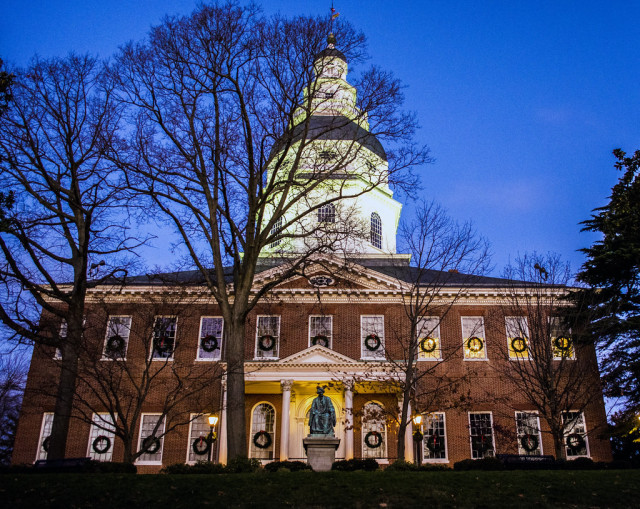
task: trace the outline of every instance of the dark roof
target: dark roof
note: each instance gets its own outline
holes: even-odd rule
[[[385,275],[412,284],[418,281],[424,285],[435,284],[439,286],[465,286],[471,288],[488,288],[493,287],[524,286],[529,283],[495,277],[470,275],[457,272],[446,272],[434,270],[420,270],[416,267],[410,265],[404,260],[399,260],[388,258],[356,258],[348,261]],[[178,284],[188,284],[199,285],[203,283],[204,279],[198,270],[135,276],[128,278],[124,281],[112,281],[113,284],[121,284],[135,286]],[[283,262],[277,258],[262,258],[256,268],[256,275],[279,265]],[[232,281],[232,267],[224,267],[225,279],[228,284]],[[549,288],[562,286],[549,284]],[[210,275],[214,276],[213,270]]]
[[[342,60],[343,60],[346,64],[347,60],[344,54],[340,51],[334,48],[326,48],[315,56],[315,60],[318,60],[325,57],[336,57]]]
[[[334,116],[312,115],[309,121],[308,139],[347,141],[355,141],[379,156],[383,160],[387,160],[386,154],[379,140],[371,133],[346,117],[344,116]],[[292,136],[294,142],[301,138],[305,128],[305,123],[303,122],[294,127]]]

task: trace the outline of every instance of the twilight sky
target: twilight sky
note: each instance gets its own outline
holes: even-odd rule
[[[417,112],[422,128],[416,139],[429,145],[437,162],[422,169],[423,197],[441,202],[458,221],[473,220],[479,232],[491,241],[496,275],[510,259],[530,250],[559,252],[577,271],[584,258],[577,250],[591,244],[597,236],[580,232],[579,222],[589,217],[591,209],[604,204],[619,174],[613,169],[612,149],[619,147],[630,153],[640,148],[640,2],[624,1],[446,1],[442,0],[420,1],[343,0],[334,2],[341,17],[364,31],[369,40],[370,63],[394,72],[405,84],[406,107]],[[34,54],[45,57],[66,55],[70,51],[108,57],[125,41],[142,39],[151,25],[158,24],[165,14],[189,14],[199,2],[192,0],[83,0],[4,0],[0,24],[0,58],[14,65],[26,65]],[[267,15],[279,11],[285,15],[329,13],[330,1],[274,0],[261,2]],[[150,250],[151,264],[160,262],[162,249]]]

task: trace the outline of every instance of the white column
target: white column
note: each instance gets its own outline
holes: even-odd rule
[[[409,403],[407,411],[407,418],[408,420],[404,438],[405,446],[405,461],[410,462],[414,462],[414,455],[413,432],[411,416],[411,404]],[[398,395],[398,400],[400,411],[398,420],[400,421],[402,417],[402,411],[403,399],[402,395]]]
[[[344,386],[345,414],[345,459],[352,459],[354,456],[354,440],[353,417],[353,381],[345,381]]]
[[[227,464],[227,414],[226,410],[227,406],[227,386],[226,379],[223,379],[221,384],[222,388],[222,405],[219,423],[220,421],[218,437],[219,448],[218,455],[218,462],[222,464]]]
[[[282,398],[282,408],[280,437],[280,461],[288,460],[289,456],[290,415],[291,389],[293,384],[293,380],[281,380]]]

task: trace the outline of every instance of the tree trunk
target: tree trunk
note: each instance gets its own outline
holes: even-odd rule
[[[133,440],[131,437],[127,439],[123,439],[123,462],[126,463],[133,464],[135,460],[133,453]]]
[[[227,435],[228,459],[233,459],[237,457],[247,457],[247,447],[245,413],[245,391],[244,368],[244,318],[233,320],[228,338],[227,357]]]

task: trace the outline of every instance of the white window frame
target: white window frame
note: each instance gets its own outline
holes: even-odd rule
[[[224,318],[219,316],[202,316],[200,320],[199,334],[198,336],[196,360],[199,361],[218,361],[221,359],[224,336]],[[203,337],[206,337],[203,332],[205,320],[210,320],[220,320],[221,324],[219,332],[219,337],[217,337],[218,343],[218,348],[208,353],[213,354],[211,357],[203,357],[209,352],[205,352],[202,348],[201,345]]]
[[[384,406],[380,401],[374,400],[368,400],[363,406],[363,416],[366,412],[366,407],[369,405],[375,405],[380,407],[382,416],[380,421],[370,422],[362,422],[361,431],[361,441],[362,457],[366,459],[373,458],[379,463],[388,464],[388,432],[386,420],[384,417]],[[365,442],[365,435],[371,431],[377,431],[381,433],[383,442],[381,446],[377,448],[369,448]],[[364,454],[368,452],[371,454]]]
[[[377,212],[372,212],[370,218],[370,242],[373,247],[382,250],[384,242],[383,231],[383,225],[381,217]],[[374,224],[374,219],[378,220],[375,226]],[[379,246],[378,242],[374,242],[374,240],[379,241]]]
[[[463,357],[465,361],[488,361],[487,346],[487,340],[483,316],[461,316],[461,321]],[[482,352],[484,356],[480,357],[477,352],[473,352],[467,348],[468,340],[472,337],[477,337],[482,340],[483,344]],[[478,320],[480,325],[473,325],[470,332],[465,325],[465,320]]]
[[[421,426],[423,437],[423,462],[428,463],[449,463],[448,454],[448,448],[447,431],[446,416],[445,412],[430,412],[432,413],[423,414],[423,420]],[[437,416],[437,420],[442,423],[442,436],[444,440],[444,458],[431,458],[426,456],[432,454],[426,445],[429,438],[432,434],[429,429],[433,429],[431,423],[437,421],[432,416]]]
[[[256,318],[256,325],[254,359],[257,360],[278,360],[280,353],[280,335],[281,315],[258,315]],[[277,318],[277,332],[275,336],[275,345],[273,349],[269,351],[264,351],[259,348],[258,343],[260,336],[260,320],[263,318]],[[273,352],[273,355],[265,355],[270,353]]]
[[[565,450],[565,455],[568,460],[583,457],[591,458],[585,415],[583,411],[573,410],[562,412],[563,430],[563,446]],[[572,433],[580,434],[585,442],[585,447],[586,455],[573,455],[569,456],[569,449],[566,442],[567,436]],[[567,414],[579,414],[582,422],[574,422],[569,429],[567,428],[565,416]],[[584,431],[575,431],[576,428],[581,426]]]
[[[58,335],[60,339],[66,339],[67,335],[67,331],[68,327],[66,319],[62,319],[58,331],[59,331]],[[60,348],[56,347],[54,352],[53,359],[56,360],[62,360],[62,353]]]
[[[276,450],[277,411],[274,404],[268,401],[260,401],[253,406],[251,410],[250,431],[249,457],[258,459],[265,462],[269,462],[275,460]],[[268,405],[273,410],[273,421],[271,424],[272,429],[258,429],[255,427],[254,414],[256,410],[260,405]],[[253,442],[254,435],[260,431],[265,431],[271,435],[272,443],[268,449],[261,449],[256,447]]]
[[[550,338],[553,357],[553,360],[575,360],[576,356],[575,345],[572,337],[571,330],[567,331],[566,334],[571,341],[570,351],[570,355],[557,354],[558,350],[556,348],[554,344],[555,340],[558,336],[557,333],[563,334],[559,323],[560,319],[559,317],[549,317],[549,324]]]
[[[135,463],[139,465],[162,465],[162,459],[164,451],[164,435],[166,422],[166,418],[160,413],[142,413],[140,420],[139,431],[137,445],[137,452],[141,450],[143,440],[150,435],[145,435],[143,438],[143,432],[144,418],[148,416],[157,416],[158,418],[162,418],[162,425],[158,427],[156,437],[160,442],[160,450],[153,455],[159,455],[159,459],[153,460],[141,459],[149,455],[145,453],[141,455],[136,459]]]
[[[472,412],[468,412],[469,434],[469,442],[471,457],[473,459],[480,459],[486,457],[494,457],[496,453],[496,444],[494,426],[493,415],[491,411],[476,411]],[[489,415],[491,432],[491,438],[493,447],[490,451],[490,454],[485,454],[481,456],[474,457],[473,442],[473,437],[477,435],[472,435],[472,429],[471,416],[473,415]]]
[[[328,344],[327,348],[332,349],[333,347],[333,315],[310,315],[308,322],[308,347],[314,346],[311,339],[315,336],[312,324],[313,320],[317,318],[325,319],[329,319],[329,328],[326,334],[328,338]]]
[[[211,428],[208,422],[208,414],[195,413],[191,413],[190,418],[187,449],[186,462],[188,464],[194,464],[199,461],[207,461],[209,456],[208,454],[199,456],[194,453],[192,448],[194,440],[202,435],[202,429],[196,430],[197,436],[194,432],[194,423],[199,427],[204,424],[203,430],[205,430],[205,437],[209,435]],[[212,461],[215,456],[215,449],[217,441],[210,446],[214,448],[211,452]]]
[[[110,413],[101,412],[99,413],[93,413],[87,450],[87,456],[94,460],[104,462],[111,462],[112,460],[115,443],[115,427]],[[93,450],[93,441],[100,436],[105,436],[110,440],[111,444],[108,450],[103,453],[98,453]],[[103,428],[113,428],[109,431]]]
[[[384,315],[360,315],[361,347],[361,360],[386,360],[385,349],[385,330]],[[372,351],[366,348],[365,343],[365,339],[373,331],[380,339],[380,346],[377,351]],[[381,319],[381,328],[379,333],[376,326],[375,330],[367,328],[365,330],[365,321],[370,318]]]
[[[425,316],[419,318],[417,325],[418,355],[418,361],[442,361],[442,353],[440,327],[441,318],[433,316]],[[436,342],[436,349],[432,352],[426,352],[421,349],[421,340],[428,337],[433,338]]]
[[[101,360],[108,361],[118,360],[125,361],[128,349],[128,345],[131,331],[132,317],[131,315],[109,315],[104,339],[102,356]],[[120,334],[124,341],[123,356],[121,357],[114,357],[107,355],[107,342],[111,336],[111,332],[119,332],[116,330],[111,328],[112,320],[117,319],[122,319],[124,318],[128,318],[129,322],[128,326],[123,324],[120,325],[127,331],[126,337]]]
[[[529,349],[529,333],[528,320],[526,316],[507,316],[505,319],[505,328],[507,340],[507,347],[509,359],[513,361],[530,360]],[[516,337],[520,337],[524,339],[526,344],[526,350],[521,353],[517,353],[512,346],[512,340]]]
[[[152,336],[151,339],[150,357],[151,361],[173,361],[174,359],[175,352],[177,340],[178,324],[178,317],[174,315],[158,315],[154,317]],[[154,355],[155,351],[154,345],[155,341],[156,325],[158,321],[164,319],[170,319],[174,320],[174,328],[173,345],[170,357],[157,357]]]
[[[50,437],[53,423],[54,416],[54,412],[44,412],[43,417],[41,422],[41,426],[39,435],[38,446],[36,454],[36,460],[46,460],[48,455],[48,451],[45,451],[43,447],[43,443],[46,438]]]
[[[317,217],[319,223],[328,224],[332,224],[336,222],[336,208],[334,203],[327,203],[318,208],[318,212]]]
[[[542,435],[541,430],[539,413],[536,411],[516,411],[515,414],[516,428],[516,432],[518,452],[519,455],[544,455],[543,448]],[[526,415],[529,417],[535,417],[536,422],[535,426],[537,431],[538,445],[538,452],[533,451],[529,452],[522,447],[521,440],[524,435],[526,430],[521,429],[520,426],[519,414]]]

